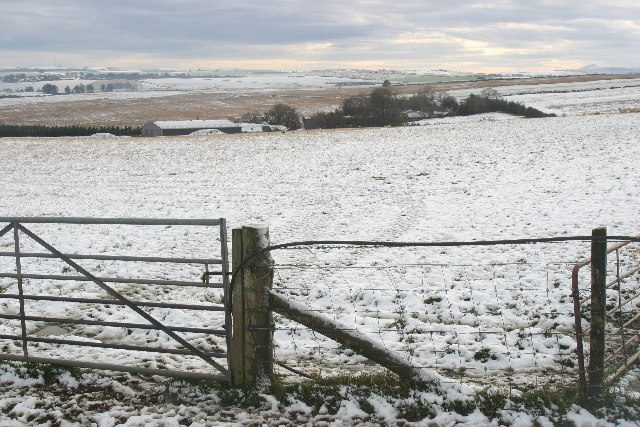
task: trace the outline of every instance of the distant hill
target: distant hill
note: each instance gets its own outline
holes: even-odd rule
[[[593,74],[636,74],[640,73],[640,67],[629,68],[621,67],[600,67],[594,64],[591,64],[584,67],[578,69],[573,71],[582,73]]]

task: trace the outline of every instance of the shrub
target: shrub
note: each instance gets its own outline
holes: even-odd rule
[[[376,88],[368,96],[362,97],[350,97],[344,100],[341,107],[330,113],[315,113],[309,122],[308,128],[330,128],[354,126],[370,127],[379,126],[398,126],[406,122],[406,116],[402,111],[403,103],[387,88]]]
[[[42,89],[41,89],[43,93],[53,95],[58,94],[58,87],[55,85],[48,83],[43,85]]]
[[[266,112],[264,117],[266,122],[273,125],[282,125],[291,130],[300,129],[300,116],[296,110],[296,109],[288,105],[280,103],[276,105]]]

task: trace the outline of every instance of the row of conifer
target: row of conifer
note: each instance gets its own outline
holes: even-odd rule
[[[62,126],[30,125],[0,124],[0,137],[54,137],[77,136],[89,136],[100,133],[106,133],[118,136],[139,136],[141,133],[141,127],[123,126],[80,126],[76,125]]]

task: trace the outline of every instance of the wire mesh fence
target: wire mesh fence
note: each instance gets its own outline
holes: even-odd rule
[[[576,335],[571,283],[571,274],[575,260],[589,253],[589,245],[583,241],[529,245],[431,248],[342,247],[298,248],[275,253],[274,292],[301,303],[310,310],[339,322],[346,329],[365,334],[383,348],[401,355],[415,368],[435,371],[446,377],[459,381],[525,390],[542,386],[575,384],[577,380]],[[288,367],[311,376],[372,372],[382,368],[316,332],[276,314],[275,323],[275,359],[281,375],[296,376]],[[619,264],[638,265],[638,251],[628,251]],[[615,274],[618,264],[610,264],[610,273]],[[637,312],[637,305],[629,304],[628,310]],[[589,315],[581,313],[587,325]],[[587,287],[590,280],[580,282]]]
[[[276,264],[263,273],[274,276],[272,291],[303,307],[306,312],[330,321],[342,331],[366,338],[367,343],[386,353],[400,356],[402,362],[419,371],[436,372],[455,381],[525,390],[542,386],[575,384],[578,376],[576,324],[572,294],[572,271],[576,262],[589,254],[590,242],[583,238],[520,242],[409,245],[397,244],[328,244],[298,245],[271,251]],[[88,253],[95,254],[80,263],[101,279],[115,278],[113,285],[120,293],[143,303],[145,312],[184,330],[179,332],[209,352],[218,352],[226,346],[224,334],[193,332],[198,328],[229,329],[230,321],[223,316],[155,306],[158,302],[189,305],[194,302],[226,304],[223,290],[206,282],[208,266],[152,262],[134,266],[114,256],[174,257],[192,253],[199,261],[210,256],[201,244],[215,238],[206,232],[168,227],[162,230],[167,239],[151,238],[138,226],[117,227],[116,231],[98,227],[88,230],[81,224],[74,230],[36,225],[32,227],[60,250],[76,258]],[[86,305],[83,301],[59,301],[35,299],[23,302],[30,312],[44,313],[50,321],[31,319],[22,329],[32,335],[59,338],[72,337],[104,345],[101,355],[117,349],[108,347],[116,341],[131,345],[164,345],[168,340],[160,331],[133,327],[143,321],[115,304]],[[287,318],[287,312],[277,308],[274,314],[274,353],[276,374],[290,378],[376,372],[384,368],[324,335],[322,328],[308,328]],[[638,241],[610,254],[607,266],[611,284],[608,290],[608,369],[613,372],[622,362],[632,363],[639,336],[640,281],[638,271],[640,252]],[[86,279],[62,282],[56,276],[78,275],[59,259],[44,257],[36,242],[25,239],[21,243],[22,276],[30,294],[37,296],[88,298],[107,298],[106,294]],[[3,353],[19,353],[19,301],[0,298],[1,332],[14,335],[3,340]],[[14,240],[7,234],[0,237],[0,261],[6,274],[0,277],[0,293],[15,294],[15,264],[11,263]],[[164,355],[142,361],[151,367],[179,367],[186,359]],[[590,289],[589,268],[579,270],[576,296],[586,302]],[[578,317],[583,331],[588,331],[590,319],[588,302],[579,307]],[[62,357],[62,347],[37,342],[36,347]],[[85,325],[52,320],[78,316]],[[171,351],[184,351],[179,345],[172,343]],[[589,355],[589,340],[584,340],[585,355]],[[126,357],[118,356],[119,363],[131,363]],[[188,281],[189,290],[174,281]],[[127,280],[155,282],[149,286]]]

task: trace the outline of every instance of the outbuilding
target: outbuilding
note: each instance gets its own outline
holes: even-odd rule
[[[216,129],[225,133],[238,133],[242,131],[242,125],[228,120],[187,120],[183,121],[157,121],[148,123],[143,126],[141,133],[143,137],[162,136],[188,135],[199,130],[210,129]]]

